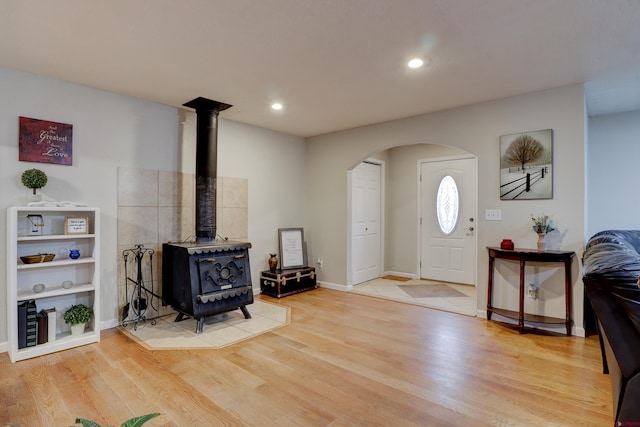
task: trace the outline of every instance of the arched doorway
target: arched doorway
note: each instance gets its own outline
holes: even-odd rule
[[[422,256],[421,251],[421,209],[420,162],[465,157],[473,157],[469,153],[450,147],[432,144],[417,144],[413,145],[394,147],[372,155],[368,158],[374,158],[384,164],[381,206],[382,215],[381,230],[383,259],[382,264],[382,275],[402,276],[412,279],[420,279],[422,273],[420,264]],[[358,282],[354,277],[353,262],[356,256],[352,242],[353,230],[352,226],[354,207],[352,198],[348,196],[348,218],[347,279],[348,289],[353,289]],[[476,254],[472,254],[472,264],[475,273],[477,263]],[[349,180],[348,194],[352,192],[351,168],[349,172]],[[473,172],[473,182],[477,184],[477,174]],[[475,219],[477,209],[474,205],[472,214]],[[473,187],[473,195],[477,198],[477,188]],[[472,245],[475,249],[477,244],[474,238]],[[469,224],[462,224],[463,228]],[[471,217],[465,214],[466,219]]]

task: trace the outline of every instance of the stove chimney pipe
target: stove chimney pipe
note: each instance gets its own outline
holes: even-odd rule
[[[197,116],[196,153],[196,243],[210,243],[216,240],[216,194],[217,172],[217,136],[218,116],[219,112],[228,109],[231,105],[204,98],[199,97],[182,105],[186,107],[194,108]]]

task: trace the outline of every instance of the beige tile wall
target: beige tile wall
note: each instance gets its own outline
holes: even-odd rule
[[[162,291],[162,243],[170,241],[182,241],[195,239],[195,176],[191,174],[132,168],[118,168],[118,227],[117,235],[119,264],[118,269],[119,283],[118,288],[120,320],[122,315],[122,308],[131,297],[135,284],[131,281],[126,282],[126,276],[137,281],[137,267],[134,254],[128,252],[126,275],[123,251],[134,248],[137,244],[153,251],[152,257],[145,255],[142,265],[142,278],[146,287],[161,295]],[[248,241],[248,180],[243,178],[217,177],[217,235],[233,240]],[[154,298],[154,307],[149,307],[145,317],[150,318],[174,312],[168,307],[162,307],[161,303]],[[129,319],[134,317],[130,309]],[[149,302],[152,298],[143,296]]]

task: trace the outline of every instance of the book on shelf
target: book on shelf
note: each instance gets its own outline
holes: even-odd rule
[[[56,307],[42,310],[42,313],[46,314],[48,318],[47,322],[48,342],[54,342],[56,338],[56,310],[55,308]]]
[[[47,317],[47,342],[54,342],[56,339],[56,307],[50,308],[44,308],[39,312]]]
[[[37,345],[43,344],[48,342],[48,314],[43,310],[37,314]]]
[[[26,309],[27,302],[23,302],[18,305],[18,349],[26,348],[26,323],[27,325],[26,319],[27,307]]]
[[[36,346],[37,342],[37,312],[35,300],[31,300],[26,302],[26,347]]]

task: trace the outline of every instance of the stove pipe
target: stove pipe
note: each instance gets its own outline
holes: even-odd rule
[[[215,241],[216,235],[216,194],[217,172],[217,136],[218,116],[219,112],[228,109],[231,105],[199,97],[182,105],[195,109],[197,117],[196,152],[196,243],[210,243]]]

